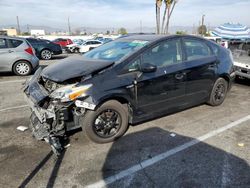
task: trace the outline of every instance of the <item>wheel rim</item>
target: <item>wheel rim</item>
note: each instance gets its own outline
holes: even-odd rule
[[[226,89],[224,84],[223,83],[219,83],[216,87],[214,95],[214,98],[216,102],[219,102],[223,100],[225,96]]]
[[[41,56],[42,54],[42,58],[45,59],[50,59],[51,57],[51,52],[48,50],[43,50]]]
[[[17,74],[18,73],[22,75],[23,75],[27,74],[30,70],[30,68],[28,64],[26,63],[18,63],[16,67]]]
[[[120,114],[116,111],[112,109],[108,109],[99,113],[96,118],[94,122],[93,129],[96,135],[103,138],[108,138],[112,137],[117,134],[121,126],[121,118]]]

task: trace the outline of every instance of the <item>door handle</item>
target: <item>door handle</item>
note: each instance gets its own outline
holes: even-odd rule
[[[209,65],[209,68],[215,68],[217,65],[217,63],[213,63]]]
[[[8,50],[9,53],[15,52],[12,50]]]
[[[177,73],[176,75],[175,73],[175,78],[178,80],[180,80],[184,78],[185,73]]]

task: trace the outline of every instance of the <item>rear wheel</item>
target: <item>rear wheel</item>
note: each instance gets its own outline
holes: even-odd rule
[[[85,129],[87,136],[93,141],[99,143],[104,143],[111,142],[117,139],[122,136],[126,131],[128,127],[128,109],[123,105],[117,101],[113,100],[110,100],[101,105],[96,111],[87,111],[83,119],[83,125]]]
[[[49,50],[47,49],[45,49],[41,51],[40,55],[43,60],[50,60],[52,57],[52,52]]]
[[[13,71],[16,75],[25,76],[30,74],[32,70],[32,68],[29,62],[25,61],[19,61],[15,63],[13,67]]]
[[[222,104],[226,97],[228,89],[228,83],[224,78],[220,78],[218,79],[217,79],[214,85],[210,95],[210,100],[209,98],[208,104],[210,104],[212,106],[217,106]]]

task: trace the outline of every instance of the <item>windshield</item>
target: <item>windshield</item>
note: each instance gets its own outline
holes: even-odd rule
[[[131,54],[136,51],[140,49],[148,43],[148,41],[136,40],[132,41],[115,41],[107,43],[97,48],[90,51],[83,55],[84,57],[92,59],[97,59],[113,61],[117,61],[124,57],[125,56]]]

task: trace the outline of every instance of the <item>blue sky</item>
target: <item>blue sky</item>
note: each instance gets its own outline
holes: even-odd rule
[[[17,14],[19,17],[21,25],[42,25],[63,28],[67,28],[67,17],[70,16],[71,23],[72,27],[117,27],[122,27],[130,28],[139,27],[140,20],[142,20],[143,26],[151,27],[155,26],[155,0],[39,0],[0,0],[0,10],[1,14],[0,21],[0,25],[15,24]],[[250,18],[249,14],[250,6],[250,0],[212,0],[208,1],[200,0],[179,0],[172,18],[171,25],[178,26],[192,26],[193,24],[198,25],[200,19],[202,14],[206,14],[206,23],[213,27],[226,22],[242,23],[250,26]]]

